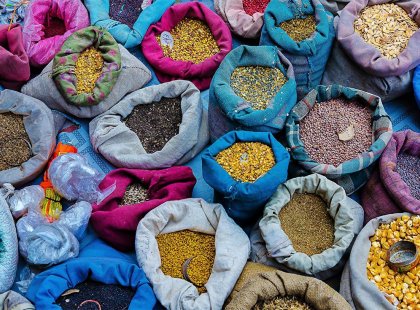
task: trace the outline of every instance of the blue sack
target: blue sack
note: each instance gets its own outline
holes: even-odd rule
[[[176,0],[155,0],[149,5],[142,10],[132,28],[127,25],[112,19],[109,14],[110,8],[110,0],[85,0],[84,3],[89,12],[91,25],[101,27],[109,31],[116,41],[121,44],[126,48],[131,48],[140,44],[150,25],[159,21],[163,14]],[[124,10],[123,6],[120,10]],[[152,2],[149,0],[143,0],[146,1]]]
[[[202,155],[202,166],[203,176],[205,180],[215,191],[215,201],[221,203],[224,207],[228,215],[232,218],[240,225],[246,225],[256,221],[262,213],[265,204],[271,197],[279,185],[287,180],[287,173],[290,157],[287,151],[274,137],[271,133],[265,132],[233,131],[224,135],[211,145]],[[215,157],[218,153],[237,142],[261,142],[271,147],[275,157],[276,163],[268,172],[259,178],[253,183],[236,181],[216,162]]]
[[[415,97],[416,102],[419,108],[420,108],[420,66],[419,66],[415,69],[413,79],[413,86]]]
[[[234,130],[259,131],[276,133],[280,131],[283,127],[288,113],[295,104],[297,99],[296,90],[296,84],[292,66],[289,60],[274,46],[253,46],[241,45],[230,52],[225,58],[217,70],[211,82],[209,94],[209,117],[210,137],[212,142],[228,132]],[[279,68],[287,78],[287,81],[273,99],[265,110],[254,110],[248,102],[236,95],[230,84],[230,79],[235,68],[241,66],[261,66]]]
[[[296,79],[298,100],[302,99],[310,90],[316,87],[320,83],[327,63],[334,39],[335,33],[332,14],[326,11],[322,4],[317,0],[272,0],[268,5],[265,11],[264,18],[264,24],[259,45],[272,45],[277,46],[280,50],[292,63]],[[302,16],[315,15],[317,23],[315,32],[311,37],[300,42],[295,42],[279,25],[283,22],[295,18],[304,17]]]

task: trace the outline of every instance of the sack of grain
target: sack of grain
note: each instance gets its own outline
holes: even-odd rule
[[[413,85],[416,102],[419,108],[420,108],[420,66],[419,66],[415,69],[413,79]]]
[[[3,293],[0,293],[0,309],[6,310],[10,309],[23,310],[35,310],[35,308],[25,297],[14,291],[10,290]]]

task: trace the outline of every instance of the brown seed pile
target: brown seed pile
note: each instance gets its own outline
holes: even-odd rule
[[[279,296],[271,300],[265,301],[259,301],[253,308],[253,310],[312,310],[315,309],[300,298],[295,296],[285,296],[283,297]]]
[[[246,182],[254,182],[260,177],[267,173],[275,164],[274,154],[270,146],[264,144],[259,142],[236,142],[231,146],[216,155],[216,160],[231,177],[237,181]]]
[[[129,116],[125,119],[125,125],[137,135],[147,153],[153,153],[161,150],[169,140],[179,132],[179,127],[182,121],[181,98],[163,98],[159,103],[143,104],[137,105]]]
[[[160,36],[156,37],[158,42],[162,48],[165,56],[178,61],[190,61],[196,64],[200,63],[218,53],[220,50],[215,39],[211,31],[205,22],[197,19],[187,18],[183,18],[170,32],[173,38],[173,47],[172,49],[166,45],[162,46],[160,40]]]
[[[402,153],[397,156],[397,161],[396,170],[401,177],[404,182],[406,183],[410,190],[411,195],[416,199],[420,200],[420,157],[414,156],[406,153]]]
[[[95,87],[95,84],[102,72],[104,61],[101,54],[98,50],[93,47],[89,47],[80,54],[76,62],[75,74],[76,76],[76,89],[78,94],[88,93],[88,94],[92,93]]]
[[[411,19],[405,10],[398,5],[390,3],[369,6],[363,9],[354,23],[355,32],[359,34],[365,41],[378,49],[384,57],[391,59],[397,57],[407,46],[410,38],[419,28],[415,21]]]
[[[23,116],[11,113],[0,113],[0,171],[19,166],[31,158],[32,154],[30,139],[25,129],[23,121]]]
[[[301,18],[296,18],[280,23],[279,27],[283,29],[287,34],[291,38],[296,42],[300,42],[308,38],[315,32],[316,28],[316,18],[312,15]]]
[[[254,110],[262,110],[266,109],[270,102],[280,90],[287,80],[280,69],[260,66],[241,66],[236,68],[235,68],[231,76],[231,86],[236,95],[242,98],[251,104]]]
[[[372,143],[372,127],[371,112],[369,108],[363,106],[356,101],[348,101],[341,98],[337,98],[320,103],[316,103],[307,115],[300,123],[300,137],[309,156],[314,160],[323,164],[329,164],[337,166],[345,161],[355,158],[359,154],[368,150]],[[350,140],[344,141],[340,138],[340,134],[347,132],[350,128],[354,134]]]
[[[133,183],[128,186],[122,199],[120,205],[121,206],[131,205],[141,203],[148,200],[148,191],[146,187],[139,183]]]
[[[327,209],[327,205],[322,198],[315,194],[307,194],[295,193],[289,203],[280,210],[279,217],[281,223],[281,227],[291,241],[294,248],[297,252],[301,252],[310,256],[321,253],[325,250],[333,246],[334,242],[334,222]]]

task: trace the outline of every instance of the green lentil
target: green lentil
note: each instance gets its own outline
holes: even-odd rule
[[[134,183],[129,185],[126,189],[125,193],[121,201],[120,206],[123,206],[137,204],[148,200],[148,191],[146,187],[139,183]]]
[[[315,32],[316,28],[316,18],[312,15],[301,18],[296,18],[280,23],[279,27],[283,29],[287,34],[291,38],[296,42],[300,42],[308,38]]]
[[[253,310],[313,310],[314,308],[308,304],[302,299],[295,296],[279,296],[271,300],[265,301],[259,301],[253,308]]]
[[[76,62],[75,74],[76,76],[76,89],[78,94],[88,93],[88,94],[92,93],[95,87],[95,84],[102,72],[104,61],[101,54],[98,50],[93,47],[89,47],[80,54]]]

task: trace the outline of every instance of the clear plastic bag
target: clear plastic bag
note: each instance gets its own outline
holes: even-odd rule
[[[42,187],[38,185],[31,185],[33,186],[28,186],[20,190],[15,190],[12,196],[7,199],[11,212],[14,218],[17,219],[21,217],[27,213],[29,208],[31,207],[35,208],[39,208],[45,196],[44,191]]]
[[[79,240],[81,240],[85,233],[91,214],[92,208],[89,202],[81,201],[69,207],[66,211],[62,213],[57,223],[62,225],[69,229],[70,232]]]

